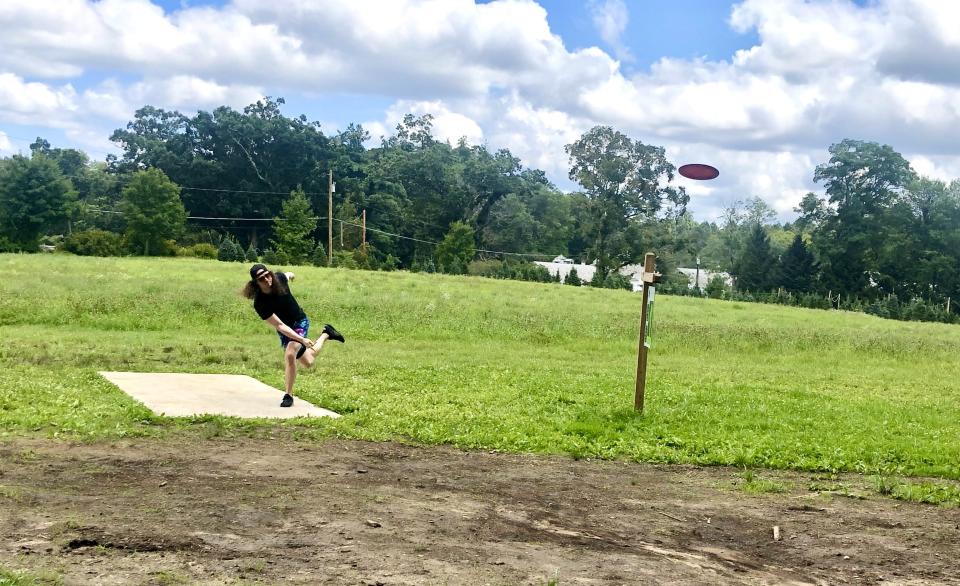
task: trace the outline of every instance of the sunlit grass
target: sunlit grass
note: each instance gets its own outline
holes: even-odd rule
[[[658,296],[644,415],[632,411],[640,297],[629,292],[472,278],[295,267],[294,291],[317,328],[330,321],[349,338],[324,350],[316,368],[297,379],[297,391],[303,398],[345,415],[340,420],[253,421],[219,417],[169,419],[155,416],[96,373],[101,370],[247,374],[276,387],[282,387],[281,352],[275,336],[237,293],[247,275],[245,264],[187,259],[99,259],[54,255],[0,255],[0,435],[41,435],[89,439],[193,433],[202,436],[264,433],[275,426],[293,427],[302,439],[327,436],[453,444],[461,447],[651,461],[960,478],[960,326],[891,321],[860,314]]]
[[[64,583],[56,573],[49,572],[38,573],[19,570],[11,570],[0,567],[0,586],[58,586]]]

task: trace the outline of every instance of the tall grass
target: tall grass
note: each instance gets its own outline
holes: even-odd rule
[[[487,449],[557,453],[586,457],[960,478],[960,326],[889,321],[866,315],[658,295],[644,415],[632,411],[640,298],[629,292],[461,277],[297,267],[293,290],[316,326],[330,321],[348,337],[347,344],[325,348],[315,370],[299,377],[296,390],[304,399],[345,414],[340,420],[244,421],[226,418],[158,418],[95,373],[102,370],[248,374],[274,386],[282,386],[281,353],[275,336],[237,293],[247,275],[245,264],[187,259],[100,259],[53,255],[0,255],[0,435],[44,434],[89,439],[182,433],[205,429],[218,433],[256,433],[275,425],[295,426],[303,437],[334,435],[375,440],[395,439]]]

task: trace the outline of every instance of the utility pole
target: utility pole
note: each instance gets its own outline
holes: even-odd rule
[[[332,176],[332,169],[330,169],[328,177],[328,258],[328,267],[332,267],[333,235],[333,198],[334,186]]]
[[[367,210],[363,209],[362,214],[362,248],[365,254],[366,250],[366,211]]]

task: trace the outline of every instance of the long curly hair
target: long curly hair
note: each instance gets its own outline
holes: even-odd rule
[[[243,287],[240,294],[247,299],[254,299],[257,294],[263,294],[256,280],[251,278]],[[269,295],[283,295],[289,292],[288,288],[281,281],[274,272],[268,269],[268,273],[272,278],[272,283]]]

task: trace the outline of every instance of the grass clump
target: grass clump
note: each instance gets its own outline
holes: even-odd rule
[[[900,500],[938,505],[948,508],[955,508],[960,507],[960,485],[930,482],[921,482],[917,483],[907,482],[895,485],[889,494],[894,498]]]
[[[62,586],[63,580],[58,575],[49,572],[37,573],[30,572],[23,570],[14,570],[0,567],[0,586]]]
[[[782,493],[787,492],[788,487],[783,483],[772,480],[759,477],[753,470],[745,469],[741,475],[742,480],[741,489],[746,492],[755,494],[776,493]]]

